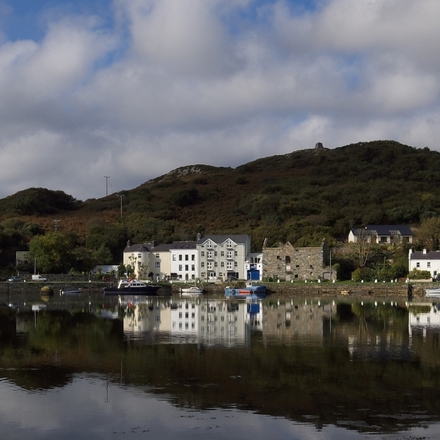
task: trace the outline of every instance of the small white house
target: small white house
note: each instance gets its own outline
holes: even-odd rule
[[[348,238],[348,243],[356,243],[360,241],[375,244],[388,244],[413,243],[413,234],[411,228],[407,225],[368,225],[363,228],[352,228],[349,233]]]
[[[408,263],[409,261],[409,271],[416,269],[430,272],[433,279],[440,275],[440,251],[428,251],[425,249],[422,251],[413,251],[411,248],[409,251]]]

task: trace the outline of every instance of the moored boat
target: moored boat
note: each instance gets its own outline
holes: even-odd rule
[[[63,295],[68,296],[76,296],[81,294],[82,290],[81,288],[64,288],[60,290],[60,295],[63,296]]]
[[[198,296],[202,295],[204,290],[202,287],[192,286],[191,287],[183,288],[181,288],[181,296],[183,297],[187,296],[191,297]]]
[[[252,297],[253,298],[262,299],[266,297],[266,286],[262,285],[255,285],[249,284],[245,287],[237,288],[225,287],[225,298],[242,298],[244,299]]]
[[[121,280],[117,287],[105,287],[103,290],[104,295],[108,296],[111,295],[147,295],[152,296],[157,294],[157,292],[160,288],[160,286],[146,283],[135,279],[131,280]]]

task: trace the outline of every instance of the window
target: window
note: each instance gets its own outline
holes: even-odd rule
[[[179,269],[178,269],[180,273],[182,270],[182,265],[179,265]]]
[[[195,261],[195,254],[192,254],[191,257],[191,261]]]
[[[232,267],[232,262],[228,261],[227,264],[226,268],[228,269],[226,270],[232,270],[233,266]]]
[[[189,270],[189,266],[187,265],[185,265],[185,271],[188,271]]]
[[[208,251],[207,253],[207,257],[208,259],[212,259],[213,257],[213,253],[212,251]]]
[[[187,253],[185,256],[185,261],[188,261],[189,260],[189,256]]]
[[[204,257],[204,251],[201,251],[201,257]]]
[[[213,263],[212,262],[208,262],[207,265],[207,269],[209,270],[213,269]]]
[[[420,268],[420,262],[417,262],[416,265],[417,268]]]
[[[182,261],[182,256],[183,255],[179,254],[179,261]]]
[[[430,268],[431,267],[431,263],[429,262],[427,262],[427,267]]]
[[[176,261],[176,256],[174,253],[172,256],[172,260],[175,261]]]
[[[195,271],[195,265],[193,265],[195,264],[191,265],[191,271]]]
[[[226,258],[230,259],[230,257],[231,259],[233,255],[233,251],[227,251],[226,254]]]

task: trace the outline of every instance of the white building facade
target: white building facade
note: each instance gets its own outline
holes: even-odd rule
[[[422,251],[413,251],[411,248],[409,251],[408,263],[409,271],[416,269],[424,271],[429,271],[433,279],[438,277],[440,274],[440,251],[428,251],[425,249]]]
[[[154,243],[134,244],[127,243],[127,245],[123,252],[123,263],[127,270],[127,275],[133,276],[139,279],[150,279],[154,277],[155,273],[155,257],[151,250],[154,248]]]
[[[214,281],[218,280],[225,281],[229,279],[247,279],[247,275],[245,265],[249,259],[251,243],[250,236],[246,235],[208,235],[199,238],[196,243],[197,254],[199,258],[198,267],[199,278],[208,281]]]
[[[195,242],[174,242],[170,249],[170,276],[175,279],[186,281],[195,280],[199,278],[197,270],[198,266],[198,256]]]

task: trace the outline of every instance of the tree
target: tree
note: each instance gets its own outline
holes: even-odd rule
[[[434,251],[439,250],[440,244],[440,217],[431,217],[422,221],[419,228],[416,232],[416,236],[418,244],[424,248]]]
[[[65,273],[75,266],[74,250],[76,244],[74,238],[71,234],[66,234],[59,232],[50,232],[45,235],[36,236],[31,239],[29,243],[29,253],[32,260],[36,259],[37,263],[37,268],[44,273]]]
[[[372,250],[371,237],[366,229],[358,229],[358,237],[357,242],[352,244],[352,251],[354,260],[356,261],[357,267],[361,268],[365,267],[368,261],[372,254]]]

